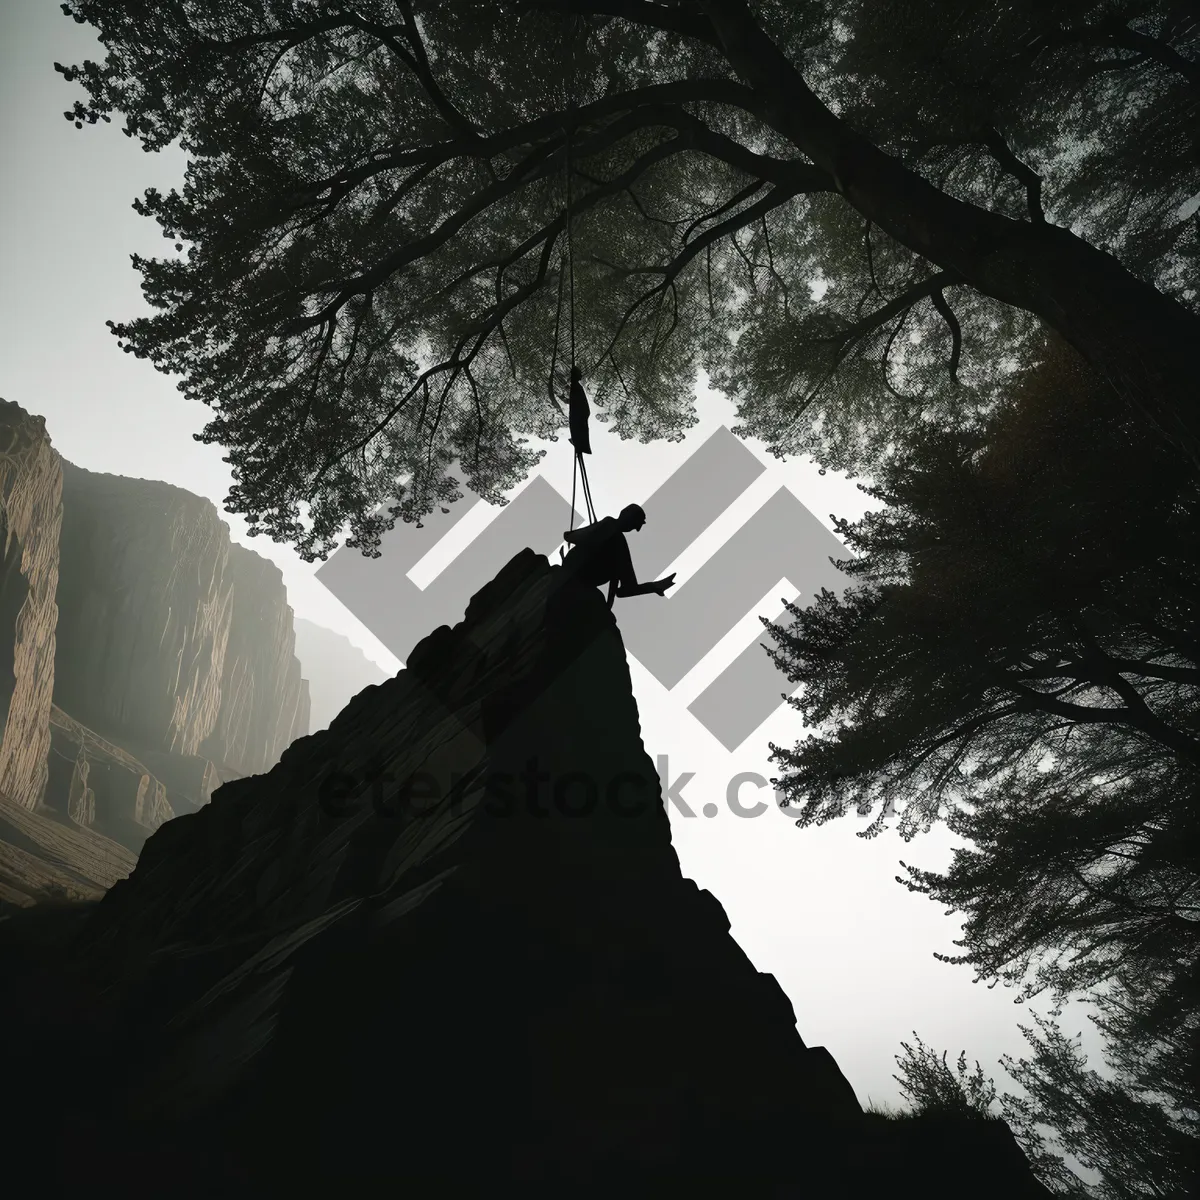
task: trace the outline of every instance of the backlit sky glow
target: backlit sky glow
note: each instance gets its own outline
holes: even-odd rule
[[[675,843],[686,874],[714,893],[730,916],[733,934],[759,969],[774,974],[793,1002],[804,1042],[829,1048],[863,1102],[900,1103],[893,1058],[915,1030],[936,1049],[979,1059],[1003,1092],[1014,1088],[997,1064],[1001,1052],[1020,1056],[1026,1048],[1016,1022],[1031,1023],[1006,989],[973,984],[969,970],[937,962],[932,953],[953,954],[960,923],[895,881],[900,859],[927,868],[947,865],[953,841],[941,830],[906,845],[892,831],[870,841],[855,836],[868,822],[852,815],[824,828],[800,831],[773,807],[754,819],[737,817],[726,804],[727,783],[741,772],[772,778],[767,742],[794,744],[803,734],[796,712],[782,707],[734,753],[727,753],[685,709],[759,628],[753,611],[670,694],[634,661],[631,668],[648,753],[666,757],[670,781],[692,772],[683,794],[696,817],[671,812]],[[151,156],[122,134],[119,121],[78,130],[61,115],[82,92],[53,71],[53,61],[70,64],[104,57],[93,30],[77,25],[46,0],[8,0],[0,16],[0,138],[5,168],[0,179],[0,396],[44,417],[54,445],[66,459],[89,470],[163,480],[210,498],[220,510],[231,481],[220,448],[194,442],[208,411],[181,398],[170,379],[120,349],[104,324],[147,312],[129,255],[164,255],[167,247],[156,224],[134,213],[130,202],[152,185],[165,192],[182,184],[184,160],[178,149]],[[737,419],[726,398],[702,388],[698,424],[684,442],[645,446],[623,442],[595,423],[590,478],[599,515],[647,497],[714,429]],[[753,445],[770,470],[671,567],[682,582],[783,483],[831,529],[830,514],[856,519],[867,503],[853,483],[805,462],[780,463]],[[246,537],[244,521],[223,513],[234,538],[280,565],[296,615],[339,631],[390,673],[401,666],[287,547]],[[541,473],[569,500],[571,452],[564,440],[551,445]],[[1063,1028],[1083,1031],[1091,1065],[1101,1067],[1097,1039],[1079,1010],[1069,1010]],[[441,568],[436,553],[419,566],[422,586]],[[711,1013],[713,1020],[756,1020],[748,1013]],[[740,800],[752,806],[760,796],[746,783]],[[699,815],[706,802],[720,809],[711,820]],[[490,513],[467,517],[481,528]],[[777,610],[778,595],[763,599]]]

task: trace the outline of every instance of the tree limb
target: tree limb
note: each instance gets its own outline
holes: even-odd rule
[[[716,209],[695,219],[684,233],[681,241],[685,246],[697,226],[709,220],[714,219],[744,200],[748,199],[768,184],[765,179],[760,178],[754,180],[749,184]]]
[[[940,288],[931,292],[931,299],[934,306],[942,316],[950,330],[952,338],[952,347],[949,365],[949,372],[952,382],[958,383],[957,373],[962,347],[962,337],[961,328],[955,315],[944,296],[943,292]]]
[[[552,157],[552,144],[535,147],[508,176],[474,194],[470,200],[428,234],[402,246],[359,275],[331,283],[328,288],[337,295],[314,314],[295,320],[286,332],[294,334],[323,321],[354,296],[375,288],[409,263],[426,257],[444,245],[471,221],[526,184],[554,173],[558,168]],[[678,136],[670,142],[672,153],[694,148],[750,173],[758,171],[789,183],[795,195],[802,190],[829,190],[830,184],[827,174],[803,162],[773,159],[754,153],[685,112],[666,106],[643,106],[613,121],[577,150],[581,158],[608,146],[629,132],[657,126],[676,129]],[[609,190],[588,193],[575,207],[576,215]],[[645,167],[658,159],[653,154],[638,160]],[[628,173],[620,177],[632,184],[640,175]]]
[[[1099,708],[1067,702],[1027,687],[1010,678],[1006,685],[1023,698],[1029,706],[1067,718],[1078,724],[1113,724],[1135,728],[1192,762],[1200,764],[1200,745],[1179,731],[1156,719],[1148,721],[1142,713],[1130,707],[1110,708]]]
[[[1109,656],[1110,660],[1118,672],[1138,674],[1148,677],[1200,686],[1200,669],[1174,666],[1154,663],[1144,660],[1134,660]]]
[[[472,361],[487,338],[510,312],[537,292],[544,283],[554,245],[565,228],[566,218],[563,213],[546,228],[528,239],[510,256],[514,259],[545,240],[537,274],[533,280],[517,289],[501,303],[494,305],[491,310],[464,332],[460,345],[469,337],[479,332],[480,340],[465,360],[459,359],[457,351],[450,359],[424,371],[402,399],[377,421],[369,433],[349,447],[335,453],[321,467],[310,486],[310,497],[326,473],[341,459],[363,447],[381,433],[390,421],[404,408],[415,391],[431,376],[449,370],[456,371]],[[631,166],[627,172],[585,196],[575,211],[592,207],[607,195],[623,190],[649,166],[678,152],[684,147],[676,144],[681,139],[673,139],[650,150]],[[698,238],[693,244],[696,253],[702,248],[703,238]]]
[[[1035,37],[1032,44],[1041,49],[1090,42],[1104,44],[1134,51],[1183,76],[1192,88],[1200,90],[1200,65],[1185,57],[1166,42],[1130,28],[1119,15],[1099,22],[1095,25],[1061,29]]]
[[[986,147],[1002,168],[1025,187],[1030,218],[1034,223],[1046,223],[1041,201],[1041,192],[1042,182],[1040,176],[1014,154],[1004,138],[994,126],[987,125],[981,128],[979,135],[979,142]]]
[[[700,14],[687,11],[681,6],[658,3],[653,0],[509,0],[504,6],[519,12],[538,10],[547,10],[573,14],[617,17],[632,23],[679,34],[697,41],[720,48],[720,43],[710,21]]]
[[[940,295],[943,288],[963,282],[955,271],[942,271],[911,286],[904,292],[883,306],[840,333],[818,340],[854,343],[892,318],[909,309],[919,300]]]
[[[369,162],[308,185],[293,201],[296,209],[318,201],[326,203],[337,193],[344,194],[383,171],[411,167],[436,167],[466,156],[491,160],[520,150],[531,151],[544,141],[553,138],[556,146],[561,143],[564,116],[558,111],[489,135],[467,134],[431,145],[396,143],[384,150],[373,152]],[[732,80],[699,79],[652,85],[602,98],[575,110],[575,125],[585,125],[602,118],[633,113],[645,107],[677,105],[694,101],[732,105],[753,114],[761,106],[750,90]],[[786,161],[758,155],[724,138],[727,145],[740,151],[739,162],[733,164],[749,174],[772,178],[781,169],[793,165]]]
[[[659,274],[663,276],[661,282],[643,294],[625,313],[608,347],[597,361],[597,365],[610,355],[626,325],[633,314],[641,305],[667,289],[682,270],[699,252],[714,242],[758,220],[768,212],[793,198],[801,189],[793,190],[777,186],[765,197],[754,205],[737,213],[696,237],[669,263],[664,266],[619,269],[625,274]]]

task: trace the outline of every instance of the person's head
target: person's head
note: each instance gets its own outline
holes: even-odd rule
[[[572,382],[579,382],[581,378],[581,369],[577,366],[572,366],[570,376]]]
[[[629,504],[621,512],[618,519],[620,528],[624,531],[640,530],[647,520],[644,510],[638,504]]]

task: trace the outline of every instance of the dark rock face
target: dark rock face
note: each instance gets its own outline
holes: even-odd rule
[[[1043,1196],[1022,1159],[997,1150],[1008,1130],[980,1122],[920,1137],[866,1116],[828,1052],[802,1042],[790,1003],[771,976],[758,972],[731,937],[722,905],[680,874],[654,764],[643,746],[621,636],[598,591],[572,586],[541,557],[523,551],[473,600],[461,625],[437,630],[412,652],[405,672],[358,695],[325,731],[292,743],[270,774],[221,786],[208,806],[162,825],[149,840],[132,876],[112,887],[60,959],[35,964],[45,989],[77,1006],[50,1022],[35,990],[25,989],[0,1017],[29,1029],[27,1060],[12,1068],[27,1114],[55,1113],[21,1140],[60,1188],[205,1195],[371,1194],[395,1187],[417,1196],[875,1196],[919,1188],[924,1196],[959,1197],[964,1176],[941,1188],[930,1154],[970,1162],[972,1196]],[[86,1094],[47,1066],[46,1044],[78,1076],[104,1080],[104,1105],[62,1100]]]

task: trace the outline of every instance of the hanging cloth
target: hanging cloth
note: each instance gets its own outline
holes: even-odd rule
[[[574,529],[576,513],[575,505],[577,484],[582,480],[584,496],[590,523],[595,524],[596,518],[583,454],[592,454],[588,422],[591,412],[581,381],[581,373],[576,363],[575,304],[575,288],[573,242],[572,185],[572,154],[571,149],[574,106],[574,88],[575,76],[574,53],[579,17],[575,15],[572,21],[572,36],[570,40],[570,61],[564,73],[568,79],[566,113],[565,138],[566,231],[567,235],[566,263],[569,280],[568,304],[571,363],[569,401],[569,425],[574,463],[571,508],[571,530]]]

